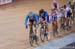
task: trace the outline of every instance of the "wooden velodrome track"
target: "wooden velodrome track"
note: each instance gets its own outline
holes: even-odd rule
[[[28,40],[28,31],[29,30],[25,29],[24,22],[25,16],[29,11],[33,11],[38,12],[39,9],[44,8],[45,9],[49,12],[50,12],[51,6],[53,0],[23,0],[19,2],[18,2],[8,5],[0,6],[0,49],[24,49],[28,47],[30,47]],[[63,4],[66,4],[67,0],[58,0],[58,1],[61,7]],[[51,23],[49,26],[50,31],[51,33]],[[38,34],[39,36],[39,33]]]

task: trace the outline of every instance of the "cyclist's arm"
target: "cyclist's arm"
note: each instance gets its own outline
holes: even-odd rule
[[[50,23],[49,16],[49,15],[46,11],[45,15],[46,17],[46,22]]]
[[[39,24],[43,23],[42,22],[42,17],[39,17]]]
[[[34,15],[36,20],[36,25],[39,25],[39,20],[38,15]]]
[[[28,24],[29,16],[26,16],[25,21],[25,26],[29,25]]]

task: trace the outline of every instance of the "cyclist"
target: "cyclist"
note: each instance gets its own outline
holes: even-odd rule
[[[60,16],[60,27],[61,29],[65,29],[65,21],[66,21],[65,17],[66,15],[65,14],[66,12],[64,8],[60,8],[60,12],[59,10]]]
[[[57,18],[57,14],[55,10],[56,9],[52,9],[51,15],[52,19],[51,17],[52,21],[52,26],[53,34],[54,38],[57,34],[58,36],[58,25],[57,20],[58,16]]]
[[[68,29],[72,29],[70,28],[72,23],[71,22],[73,21],[71,21],[73,17],[72,14],[72,9],[69,7],[67,7],[67,21],[66,21],[68,28],[66,29],[70,30]]]
[[[65,4],[63,7],[63,18],[62,16],[63,24],[63,28],[65,31],[67,24],[66,26],[67,14],[67,6]],[[68,7],[69,7],[69,6],[68,5]]]
[[[47,11],[43,10],[45,9],[40,9],[39,12],[39,18],[41,26],[42,29],[44,26],[42,25],[46,24],[45,28],[46,27],[43,34],[45,39],[45,36],[48,41],[48,34],[49,32],[48,27],[48,23],[50,23],[49,19],[49,15],[48,15]],[[40,39],[41,37],[41,32],[40,34]],[[41,39],[43,43],[44,40]]]
[[[36,13],[34,13],[32,11],[28,13],[28,15],[26,16],[26,19],[25,19],[25,25],[27,29],[29,24],[30,32],[29,32],[29,41],[30,41],[30,44],[32,47],[33,41],[35,41],[37,45],[37,36],[36,36],[37,30],[36,30],[39,23],[38,21],[40,21],[38,20],[38,15]],[[36,29],[33,31],[33,26]],[[28,23],[30,23],[28,24]]]
[[[57,21],[57,13],[55,9],[52,9],[51,13],[52,21]]]
[[[71,3],[69,4],[71,9],[72,9],[72,12],[74,13],[74,4],[75,0],[70,0],[69,2]],[[73,14],[73,18],[74,18],[74,14]]]

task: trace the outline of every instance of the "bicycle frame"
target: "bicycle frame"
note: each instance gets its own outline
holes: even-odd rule
[[[35,41],[37,45],[37,40],[36,31],[35,30],[37,29],[33,30],[33,27],[34,25],[29,24],[30,31],[29,34],[29,39],[31,47],[34,41]],[[34,31],[35,31],[35,32],[34,33]]]
[[[47,33],[47,24],[48,23],[44,22],[40,25],[42,25],[40,31],[40,38],[42,42],[44,41],[45,37],[46,37],[48,41],[48,36],[46,35]]]

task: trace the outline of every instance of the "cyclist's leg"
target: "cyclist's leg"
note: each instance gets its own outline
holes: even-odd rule
[[[44,37],[46,38],[47,41],[48,39],[48,32],[49,34],[48,29],[48,25],[46,22],[45,31]]]
[[[41,23],[43,22],[40,23],[41,27],[40,28],[40,39],[42,42],[42,32],[43,28],[42,30],[42,24]]]
[[[48,42],[48,33],[49,32],[45,31],[44,37]]]
[[[53,29],[53,35],[55,38],[56,35],[55,26]]]
[[[73,26],[74,20],[74,12],[71,16],[71,22]]]
[[[35,36],[35,41],[37,45],[38,43],[38,38],[36,34]]]
[[[58,30],[58,28],[56,28],[56,32],[57,36],[56,34],[57,37],[59,35]]]
[[[67,17],[66,16],[64,23],[64,30],[66,30],[68,26],[67,23],[68,25],[67,21]]]
[[[72,18],[70,18],[69,27],[70,32],[71,31],[72,25]]]
[[[38,40],[37,33],[37,27],[35,22],[34,27],[34,39],[36,43],[37,44],[38,44],[37,41]]]
[[[40,38],[42,42],[42,37],[41,39],[42,33],[42,28],[40,28]]]
[[[62,22],[61,27],[64,31],[65,28],[65,24],[64,21],[65,21],[63,17],[62,18],[62,21],[61,24]]]
[[[61,29],[63,29],[63,18],[61,16],[61,23],[60,21],[61,25],[60,23],[61,27],[60,25]]]
[[[29,35],[30,45],[33,46],[33,41],[34,43],[33,36],[33,26],[31,25],[30,27],[30,31]]]
[[[69,17],[68,16],[67,27],[68,32],[69,31],[70,21]]]
[[[71,22],[70,24],[71,20],[71,17],[68,17],[68,32],[70,29]]]
[[[66,26],[66,19],[67,18],[63,17],[63,30],[65,30]]]
[[[40,30],[40,38],[43,43],[44,41],[44,29],[42,27]]]
[[[60,21],[60,30],[62,27],[61,28],[62,24],[62,20],[61,17],[59,23]]]
[[[31,33],[29,36],[29,41],[31,46],[33,46],[33,37]]]
[[[55,29],[54,22],[53,20],[52,24],[53,36],[54,38],[55,36]]]
[[[41,18],[40,20],[40,26],[41,24],[40,31],[40,39],[43,43],[44,31],[43,24],[43,20]]]
[[[61,17],[60,24],[60,29],[63,29],[64,28],[63,17]]]
[[[55,29],[56,36],[58,36],[59,32],[58,34],[58,27],[57,20],[55,26],[56,24]]]

